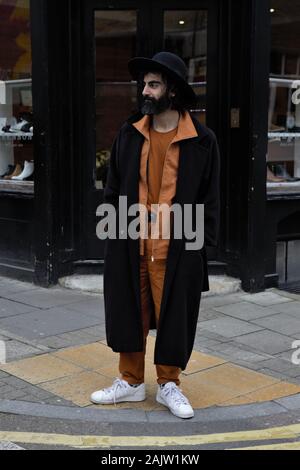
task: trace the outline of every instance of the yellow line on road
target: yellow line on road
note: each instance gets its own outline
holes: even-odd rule
[[[52,434],[46,433],[19,432],[0,431],[0,441],[7,441],[21,443],[74,447],[79,448],[95,448],[128,447],[138,448],[145,447],[156,447],[160,448],[171,446],[192,446],[208,444],[215,444],[229,442],[260,441],[266,440],[295,439],[300,437],[300,423],[292,425],[267,429],[214,434],[177,436],[104,436]]]
[[[248,447],[229,449],[225,449],[228,450],[239,450],[237,451],[244,450],[300,450],[300,442],[291,442],[293,443],[289,443],[275,444],[258,446]]]

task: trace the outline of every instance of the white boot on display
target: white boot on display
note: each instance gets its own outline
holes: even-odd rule
[[[34,172],[34,163],[32,162],[25,161],[25,163],[23,171],[19,176],[16,176],[11,179],[16,180],[17,180],[21,181],[31,176]]]

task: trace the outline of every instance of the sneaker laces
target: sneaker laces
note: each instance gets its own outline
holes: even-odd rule
[[[190,405],[188,400],[184,395],[182,392],[182,390],[177,387],[175,383],[172,385],[163,388],[163,392],[166,396],[166,397],[170,396],[170,398],[174,400],[176,404],[181,405],[181,404],[186,405]]]
[[[107,388],[103,389],[103,392],[107,395],[111,394],[112,391],[113,393],[113,397],[115,407],[116,405],[116,398],[117,392],[119,389],[123,389],[127,388],[127,383],[124,381],[118,378],[117,377],[113,383],[113,385]]]

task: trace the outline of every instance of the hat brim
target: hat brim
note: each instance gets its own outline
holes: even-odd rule
[[[173,70],[161,63],[148,58],[138,57],[129,61],[128,66],[129,71],[134,80],[138,79],[140,73],[150,71],[163,73],[167,75],[173,79],[183,93],[186,100],[187,104],[195,104],[197,100],[197,96],[191,86],[184,80],[175,72]]]

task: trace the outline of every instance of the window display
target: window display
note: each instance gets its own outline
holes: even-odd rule
[[[269,112],[269,120],[267,166],[267,185],[268,193],[274,192],[293,193],[300,191],[300,82],[300,44],[297,44],[298,33],[300,25],[299,17],[300,9],[300,1],[293,2],[293,9],[291,13],[291,5],[288,10],[282,0],[273,1],[271,16],[272,22],[272,38]]]
[[[24,192],[29,193],[33,192],[34,184],[33,137],[33,118],[32,95],[31,66],[31,51],[29,13],[29,0],[25,0],[21,2],[4,0],[0,0],[0,19],[1,37],[0,60],[0,192]]]

